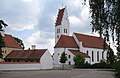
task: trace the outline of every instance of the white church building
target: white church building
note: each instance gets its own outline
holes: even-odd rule
[[[60,57],[63,52],[65,52],[65,53],[67,57],[66,65],[72,65],[74,64],[73,57],[78,54],[81,54],[84,58],[85,56],[85,61],[91,64],[98,63],[101,61],[99,60],[106,60],[107,55],[107,51],[103,51],[104,40],[102,38],[94,36],[87,35],[85,34],[75,33],[74,32],[72,36],[69,35],[70,29],[70,25],[68,17],[68,15],[66,7],[65,8],[59,9],[58,15],[57,18],[55,25],[55,42],[54,53],[53,57],[54,65],[58,65],[62,64],[58,61],[60,61]]]

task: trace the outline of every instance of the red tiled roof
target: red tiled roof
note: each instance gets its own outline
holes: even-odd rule
[[[56,21],[55,26],[61,25],[61,23],[63,16],[65,8],[61,9],[59,9],[58,16]]]
[[[69,50],[72,54],[76,55],[79,54],[86,58],[90,58],[90,56],[85,53],[81,52],[78,50]]]
[[[102,38],[93,36],[87,35],[82,34],[74,33],[77,38],[79,41],[80,42],[82,42],[82,44],[84,47],[95,48],[100,48],[100,49],[104,47],[104,40]]]
[[[43,54],[44,54],[47,49],[36,49],[34,50],[14,50],[8,54],[5,58],[6,59],[40,59]]]
[[[73,37],[64,35],[61,35],[61,36],[56,45],[55,44],[55,48],[59,48],[57,47],[62,48],[78,48],[77,44],[74,39]]]
[[[4,35],[3,39],[5,43],[5,47],[16,48],[22,48],[12,36],[12,35],[5,34],[5,37]]]

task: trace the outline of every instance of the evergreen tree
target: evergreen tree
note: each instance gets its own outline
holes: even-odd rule
[[[61,55],[60,59],[60,63],[62,63],[63,64],[62,67],[64,70],[64,63],[65,64],[67,60],[67,57],[64,51]]]
[[[82,67],[85,61],[85,59],[82,55],[78,54],[73,58],[73,59],[75,63],[74,64],[75,68],[78,68]]]

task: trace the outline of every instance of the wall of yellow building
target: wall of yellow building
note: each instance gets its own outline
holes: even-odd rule
[[[0,60],[1,61],[5,61],[3,60],[9,53],[13,50],[21,50],[23,49],[16,48],[4,47],[6,48],[2,48],[3,54],[2,52],[3,56],[3,59],[1,59]]]

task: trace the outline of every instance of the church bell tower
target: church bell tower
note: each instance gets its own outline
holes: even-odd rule
[[[61,35],[68,35],[69,36],[70,29],[69,26],[69,22],[68,15],[66,7],[65,8],[59,9],[58,16],[57,14],[57,19],[55,25],[55,45],[59,39]]]

